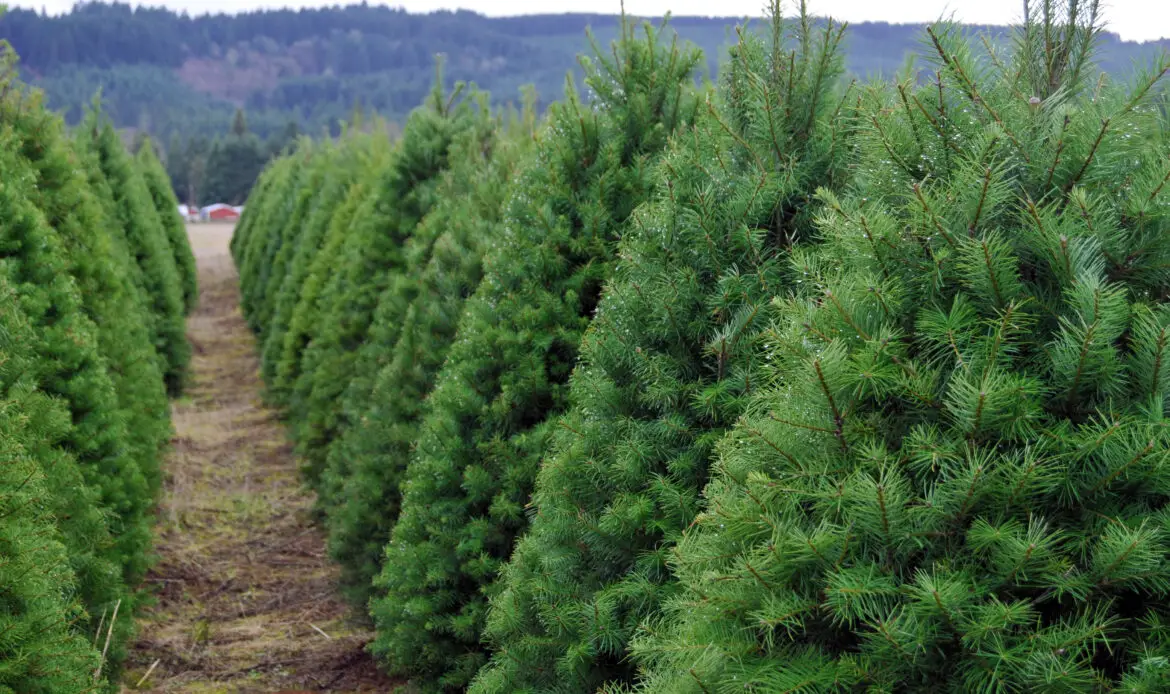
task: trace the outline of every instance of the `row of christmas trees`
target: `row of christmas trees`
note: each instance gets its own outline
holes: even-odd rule
[[[142,597],[138,588],[150,563],[151,523],[161,477],[160,462],[171,434],[169,397],[181,392],[190,356],[183,321],[196,299],[194,260],[169,182],[149,142],[132,158],[111,125],[96,107],[76,133],[67,133],[60,118],[46,110],[42,95],[18,82],[12,54],[3,43],[0,67],[0,691],[27,693],[114,691]]]
[[[513,692],[1168,691],[1170,678],[1170,262],[1170,124],[1161,84],[1170,59],[1138,71],[1130,84],[1116,85],[1093,69],[1098,4],[1034,1],[1010,51],[970,42],[954,25],[928,31],[920,64],[888,83],[848,84],[841,75],[842,27],[801,16],[786,22],[775,3],[768,31],[742,30],[717,87],[695,88],[696,53],[629,26],[610,52],[585,60],[589,98],[570,86],[545,117],[491,110],[484,94],[436,91],[392,143],[356,128],[335,142],[307,142],[265,172],[234,239],[247,317],[259,336],[270,397],[286,411],[348,589],[376,621],[375,651],[387,670],[429,691]]]

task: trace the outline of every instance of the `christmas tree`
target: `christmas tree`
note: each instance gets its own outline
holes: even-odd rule
[[[125,149],[111,123],[100,110],[100,104],[96,103],[81,128],[83,144],[95,157],[113,195],[116,224],[120,224],[130,254],[137,264],[136,280],[151,308],[154,346],[163,359],[164,376],[170,395],[181,394],[192,350],[186,340],[182,288],[173,250],[145,183]]]
[[[537,153],[516,176],[515,188],[503,211],[502,231],[487,250],[483,280],[465,307],[457,333],[419,426],[417,451],[405,473],[401,514],[388,544],[372,610],[379,632],[373,648],[392,673],[414,675],[425,689],[463,688],[486,658],[479,639],[487,600],[498,567],[510,555],[513,539],[527,524],[524,508],[555,415],[566,406],[567,383],[583,331],[592,319],[602,287],[613,266],[615,246],[629,216],[648,196],[653,167],[671,134],[690,123],[698,106],[692,83],[700,52],[660,42],[658,32],[647,24],[645,38],[638,38],[634,23],[626,23],[610,57],[599,49],[595,60],[583,59],[593,100],[582,103],[570,81],[564,101],[552,107]]]
[[[703,512],[678,546],[671,563],[684,588],[661,617],[648,622],[635,650],[646,692],[779,691],[1165,691],[1170,684],[1166,589],[1170,577],[1165,530],[1170,435],[1165,416],[1170,379],[1164,366],[1170,341],[1170,240],[1166,185],[1170,178],[1165,123],[1149,97],[1170,65],[1165,58],[1122,89],[1099,82],[1090,60],[1099,25],[1096,3],[1069,3],[1064,15],[1037,1],[1009,56],[970,47],[953,26],[935,26],[927,33],[931,67],[867,98],[856,180],[846,193],[822,192],[817,221],[820,242],[793,252],[789,271],[804,278],[775,299],[767,381],[735,428],[717,446]]]
[[[671,548],[697,513],[714,442],[740,417],[750,396],[765,383],[770,299],[797,281],[786,262],[791,248],[814,237],[811,199],[818,186],[839,186],[846,178],[853,122],[848,90],[839,88],[841,27],[831,22],[814,27],[806,13],[787,25],[774,4],[769,39],[747,26],[731,53],[718,94],[689,130],[675,138],[660,167],[654,200],[637,213],[619,245],[617,266],[580,348],[580,357],[569,395],[570,408],[551,435],[534,493],[532,526],[515,551],[492,607],[487,633],[499,652],[478,677],[474,691],[590,691],[634,678],[625,651],[638,626],[676,589],[666,561]]]
[[[389,163],[392,150],[388,138],[372,135],[363,140],[355,165],[354,179],[341,202],[329,217],[326,230],[319,249],[310,257],[306,258],[307,268],[303,282],[297,287],[298,295],[282,342],[275,375],[269,386],[278,398],[284,398],[301,377],[301,363],[305,349],[321,327],[321,293],[334,274],[341,250],[362,206],[372,194],[373,182],[379,180]]]
[[[86,637],[76,630],[75,621],[85,621],[83,608],[77,601],[75,579],[67,551],[52,512],[60,507],[53,502],[45,474],[74,464],[50,443],[63,437],[69,426],[69,415],[62,406],[37,391],[29,375],[37,372],[37,356],[28,349],[37,342],[6,276],[6,267],[0,265],[0,461],[0,572],[0,593],[4,607],[0,612],[0,690],[36,694],[91,690],[100,657]],[[0,203],[8,212],[8,192],[0,193]],[[14,172],[0,164],[5,179]]]
[[[158,158],[152,140],[148,137],[142,140],[137,155],[138,170],[146,185],[172,251],[181,286],[185,313],[189,314],[198,302],[197,270],[187,234],[185,223],[178,210],[178,202],[174,194],[169,177]]]
[[[290,406],[298,443],[297,449],[306,459],[306,475],[311,485],[317,485],[329,447],[347,423],[338,402],[353,376],[359,349],[366,337],[378,299],[394,275],[404,270],[406,242],[435,201],[435,190],[440,176],[447,166],[447,151],[454,137],[475,122],[475,106],[472,100],[461,99],[461,84],[450,94],[443,93],[441,69],[427,103],[412,113],[395,148],[390,163],[354,215],[353,224],[339,249],[338,262],[329,270],[331,274],[320,295],[320,330],[305,349],[300,366],[301,376],[292,391]]]
[[[394,277],[379,300],[371,332],[342,405],[350,408],[349,420],[354,422],[330,448],[321,490],[332,554],[343,568],[343,583],[356,602],[367,602],[398,509],[398,487],[430,389],[450,347],[462,306],[481,278],[483,249],[499,236],[500,214],[518,163],[531,150],[535,117],[530,106],[520,115],[514,114],[505,122],[489,113],[485,100],[479,114],[480,124],[461,133],[450,146],[449,168],[441,177],[435,206],[412,234],[406,253],[406,271]]]

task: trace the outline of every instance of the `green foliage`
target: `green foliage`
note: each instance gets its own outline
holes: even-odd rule
[[[553,107],[536,156],[523,168],[503,214],[503,231],[488,250],[482,282],[466,306],[444,368],[440,373],[419,427],[417,451],[405,473],[401,514],[386,549],[385,568],[374,584],[380,594],[371,607],[380,634],[373,647],[392,673],[418,675],[429,688],[464,687],[485,659],[478,636],[497,569],[510,553],[514,538],[527,525],[524,510],[555,415],[565,409],[569,378],[583,332],[592,320],[602,287],[613,267],[617,241],[631,213],[645,200],[651,188],[653,166],[671,134],[692,122],[698,103],[692,86],[698,51],[659,42],[659,34],[647,24],[643,40],[632,23],[609,57],[598,49],[596,62],[584,58],[593,103],[581,103],[570,83],[564,102]]]
[[[321,325],[319,318],[322,310],[321,293],[332,276],[346,239],[358,213],[365,201],[371,194],[373,183],[381,178],[385,169],[389,166],[392,149],[385,138],[375,136],[370,138],[359,162],[354,183],[349,188],[345,197],[331,216],[320,249],[308,264],[308,271],[291,315],[289,327],[282,344],[273,388],[278,394],[284,389],[290,389],[301,376],[301,363],[304,350],[316,334]]]
[[[37,179],[32,166],[19,155],[23,138],[33,139],[36,134],[12,129],[29,123],[19,117],[21,90],[14,84],[4,97],[0,163],[5,183],[0,194],[0,238],[6,270],[20,305],[34,329],[30,349],[37,357],[27,374],[47,395],[59,399],[69,412],[61,446],[77,459],[84,482],[64,469],[56,480],[57,470],[45,470],[53,482],[71,485],[56,489],[59,508],[80,512],[82,525],[69,528],[69,546],[87,606],[92,610],[111,610],[117,602],[126,602],[127,613],[131,605],[126,586],[136,584],[145,574],[150,536],[149,511],[152,501],[149,482],[126,444],[126,421],[97,342],[95,325],[84,311],[65,246],[29,196]],[[118,637],[112,657],[116,664],[124,657],[123,644],[133,629],[129,619],[117,623]],[[113,538],[107,537],[103,515],[108,515]]]
[[[115,219],[124,234],[126,245],[137,266],[133,279],[146,299],[151,310],[154,347],[163,360],[164,376],[170,394],[180,394],[184,383],[191,354],[190,345],[186,342],[182,291],[174,253],[145,183],[108,120],[95,108],[89,115],[82,131],[82,145],[94,156],[113,196]]]
[[[74,462],[49,443],[63,438],[70,426],[66,409],[37,391],[31,376],[36,370],[30,347],[37,342],[5,275],[7,268],[0,266],[0,461],[0,579],[0,691],[42,694],[90,690],[100,657],[82,633],[75,630],[74,621],[84,617],[83,607],[76,601],[76,585],[70,559],[56,523],[47,472],[68,466],[75,475]],[[7,177],[12,171],[0,168]]]
[[[449,169],[443,174],[436,195],[436,205],[417,227],[405,248],[406,271],[394,276],[380,298],[369,335],[342,403],[351,424],[330,447],[320,491],[332,554],[342,566],[345,587],[359,604],[368,601],[400,503],[398,489],[430,390],[454,338],[455,329],[467,297],[473,293],[482,276],[482,258],[486,247],[500,236],[501,213],[519,162],[533,147],[534,115],[530,109],[504,123],[483,109],[478,126],[461,133],[450,146]]]
[[[148,137],[141,143],[137,156],[138,169],[147,187],[167,238],[169,247],[173,253],[176,267],[179,275],[185,313],[189,314],[197,304],[198,298],[197,270],[187,234],[185,223],[178,211],[178,202],[174,194],[168,177],[157,157],[152,141]]]
[[[149,313],[130,277],[136,269],[114,215],[117,207],[94,154],[72,147],[59,118],[46,111],[42,94],[17,82],[7,52],[0,67],[0,348],[0,446],[4,448],[0,477],[0,600],[4,606],[0,637],[0,689],[7,691],[93,691],[116,679],[134,631],[135,591],[147,571],[154,495],[160,483],[159,457],[170,432],[166,390],[147,326]],[[101,643],[101,661],[90,644]]]
[[[697,514],[714,442],[741,416],[749,396],[767,382],[770,300],[801,280],[787,262],[789,248],[813,237],[811,196],[819,186],[838,186],[846,177],[852,119],[839,88],[841,26],[813,27],[806,17],[785,26],[776,7],[770,43],[747,31],[732,54],[719,97],[690,130],[676,138],[662,162],[654,200],[636,213],[619,246],[617,267],[584,340],[569,394],[569,408],[543,446],[544,459],[531,504],[535,511],[531,528],[516,548],[493,603],[487,633],[499,655],[480,673],[473,691],[594,691],[605,683],[632,681],[635,672],[623,656],[640,623],[655,613],[676,588],[667,563],[674,544]]]
[[[346,425],[337,403],[352,378],[359,349],[368,332],[379,297],[397,273],[404,272],[406,244],[417,226],[436,201],[435,191],[448,161],[447,151],[454,138],[477,123],[477,109],[473,100],[459,100],[460,89],[447,96],[437,86],[426,104],[412,114],[388,164],[354,213],[352,227],[346,232],[332,267],[320,268],[330,274],[318,298],[320,328],[304,351],[300,367],[300,377],[293,388],[290,409],[297,432],[298,449],[306,458],[306,473],[311,484],[317,484],[330,444]]]
[[[1048,15],[1033,4],[1032,36],[1047,35],[1042,48],[986,59],[942,25],[929,32],[934,74],[870,94],[855,183],[844,195],[823,191],[816,224],[822,242],[793,253],[790,271],[807,277],[775,301],[767,380],[738,424],[718,445],[704,509],[671,558],[683,588],[662,616],[647,623],[635,650],[646,692],[779,691],[1164,691],[1168,685],[1166,522],[1170,442],[1164,357],[1170,341],[1170,219],[1165,198],[1170,147],[1150,90],[1170,65],[1165,59],[1125,89],[1101,88],[1083,79],[1075,55],[1095,29],[1095,17]],[[1094,3],[1068,8],[1096,13]]]

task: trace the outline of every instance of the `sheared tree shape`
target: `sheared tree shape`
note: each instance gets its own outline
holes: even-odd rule
[[[741,415],[750,395],[766,383],[771,299],[802,279],[787,264],[789,248],[814,238],[810,200],[818,186],[838,186],[846,179],[852,126],[849,92],[840,88],[842,26],[832,23],[816,28],[805,14],[787,28],[774,4],[770,43],[747,28],[731,54],[721,89],[691,129],[675,137],[662,164],[654,200],[635,215],[619,246],[617,267],[583,342],[566,413],[557,423],[537,479],[532,526],[513,554],[493,603],[487,633],[499,652],[478,677],[473,691],[589,691],[630,681],[635,674],[623,658],[640,622],[655,613],[676,588],[667,563],[673,545],[698,512],[713,444]]]
[[[1167,504],[1170,489],[1167,348],[1170,344],[1169,144],[1149,95],[1170,64],[1165,58],[1126,89],[1096,88],[1078,52],[1097,25],[1096,4],[1070,4],[1063,16],[1036,4],[1015,58],[980,58],[946,25],[929,30],[935,68],[925,80],[903,82],[871,99],[856,186],[844,196],[824,192],[817,223],[824,243],[795,254],[791,266],[808,279],[778,300],[770,384],[752,403],[744,420],[720,444],[705,510],[679,546],[673,561],[685,590],[645,631],[636,650],[646,692],[777,691],[1165,691],[1170,681]],[[1059,38],[1030,54],[1025,43],[1042,36]]]
[[[95,155],[114,200],[115,223],[121,226],[129,253],[138,266],[137,282],[152,313],[153,344],[161,358],[168,392],[172,395],[180,394],[186,379],[192,349],[186,339],[182,287],[173,252],[146,185],[107,117],[100,111],[100,103],[96,101],[80,129],[86,148]]]
[[[73,481],[78,477],[74,462],[54,445],[70,429],[69,414],[63,406],[37,391],[32,375],[41,369],[31,348],[37,341],[7,277],[7,266],[0,266],[0,462],[0,551],[0,593],[4,609],[0,611],[0,690],[33,694],[84,691],[92,688],[100,656],[77,626],[86,623],[84,608],[77,600],[77,587],[66,544],[53,513],[62,508],[54,499],[55,485],[46,478],[48,473],[70,473]],[[5,179],[15,172],[0,164]]]
[[[196,264],[187,233],[185,221],[179,213],[177,199],[174,194],[170,179],[158,158],[152,140],[148,137],[142,141],[136,157],[138,169],[147,187],[173,254],[180,281],[185,314],[190,314],[198,302],[198,282]]]
[[[330,448],[320,496],[327,519],[331,555],[342,565],[344,585],[354,601],[364,604],[369,598],[399,506],[399,486],[434,379],[449,350],[464,303],[480,283],[484,250],[500,236],[501,213],[519,162],[533,148],[535,121],[531,100],[522,115],[512,114],[506,122],[489,114],[485,98],[478,126],[461,133],[451,145],[449,169],[443,174],[435,206],[412,234],[406,254],[406,271],[394,276],[379,301],[370,334],[343,402],[352,424]]]
[[[33,167],[19,155],[22,137],[13,126],[28,124],[15,116],[23,93],[19,85],[9,84],[0,101],[0,170],[5,184],[0,187],[0,249],[5,277],[33,331],[25,336],[30,355],[25,376],[66,409],[61,447],[76,458],[85,482],[72,473],[71,462],[62,461],[61,479],[51,489],[59,498],[42,501],[49,510],[78,512],[80,524],[68,526],[69,551],[76,550],[75,567],[80,574],[87,607],[107,610],[122,599],[131,615],[126,585],[138,582],[145,572],[150,535],[148,513],[151,502],[149,485],[124,442],[126,430],[113,385],[97,345],[94,324],[84,312],[64,245],[30,197],[37,180]],[[114,655],[120,661],[122,641],[133,627],[125,618],[117,624],[119,636]],[[104,517],[108,515],[116,537],[108,537]],[[45,470],[52,477],[56,470]]]
[[[458,84],[452,94],[443,94],[441,69],[429,101],[411,115],[389,163],[355,215],[353,225],[343,242],[338,258],[320,295],[320,329],[306,348],[301,363],[301,376],[291,394],[290,409],[295,426],[298,452],[305,456],[305,474],[311,485],[317,486],[329,446],[347,425],[338,402],[355,373],[354,368],[361,345],[366,339],[377,301],[394,275],[404,270],[406,244],[415,228],[436,201],[435,191],[441,174],[447,167],[447,151],[454,137],[476,123],[475,101],[459,98],[463,88]]]
[[[301,363],[306,349],[321,328],[322,292],[335,273],[342,249],[365,201],[373,195],[374,183],[379,180],[390,163],[392,149],[387,138],[371,134],[362,151],[362,155],[357,162],[354,182],[348,189],[343,200],[328,220],[328,226],[319,249],[311,257],[303,284],[298,289],[299,294],[283,339],[275,376],[269,385],[276,397],[284,401],[301,377]]]
[[[564,101],[553,107],[536,156],[520,173],[504,213],[503,232],[488,251],[482,282],[465,307],[456,336],[421,423],[416,454],[406,471],[401,514],[388,546],[372,609],[379,632],[373,648],[392,673],[410,674],[427,690],[464,688],[487,657],[479,638],[496,573],[527,521],[524,510],[555,416],[566,408],[568,384],[582,334],[593,317],[603,284],[613,269],[617,242],[629,217],[650,193],[653,167],[672,133],[692,122],[698,103],[692,81],[700,52],[660,43],[658,32],[646,24],[646,38],[638,39],[633,24],[626,24],[610,58],[597,49],[597,60],[582,59],[594,100],[582,104],[570,80]]]

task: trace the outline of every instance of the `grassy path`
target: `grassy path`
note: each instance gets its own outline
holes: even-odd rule
[[[362,648],[371,636],[363,625],[351,623],[352,610],[335,595],[335,570],[326,560],[323,537],[309,517],[313,499],[298,482],[297,468],[280,421],[261,404],[255,343],[238,310],[237,276],[227,249],[231,226],[194,224],[189,230],[199,267],[202,302],[188,323],[188,334],[194,348],[193,375],[188,397],[174,406],[175,435],[156,532],[157,564],[147,581],[157,591],[157,603],[140,620],[141,635],[125,678],[125,691],[264,694],[285,689],[331,692],[390,692],[393,685],[378,674]],[[154,668],[141,686],[138,682],[154,664]]]

